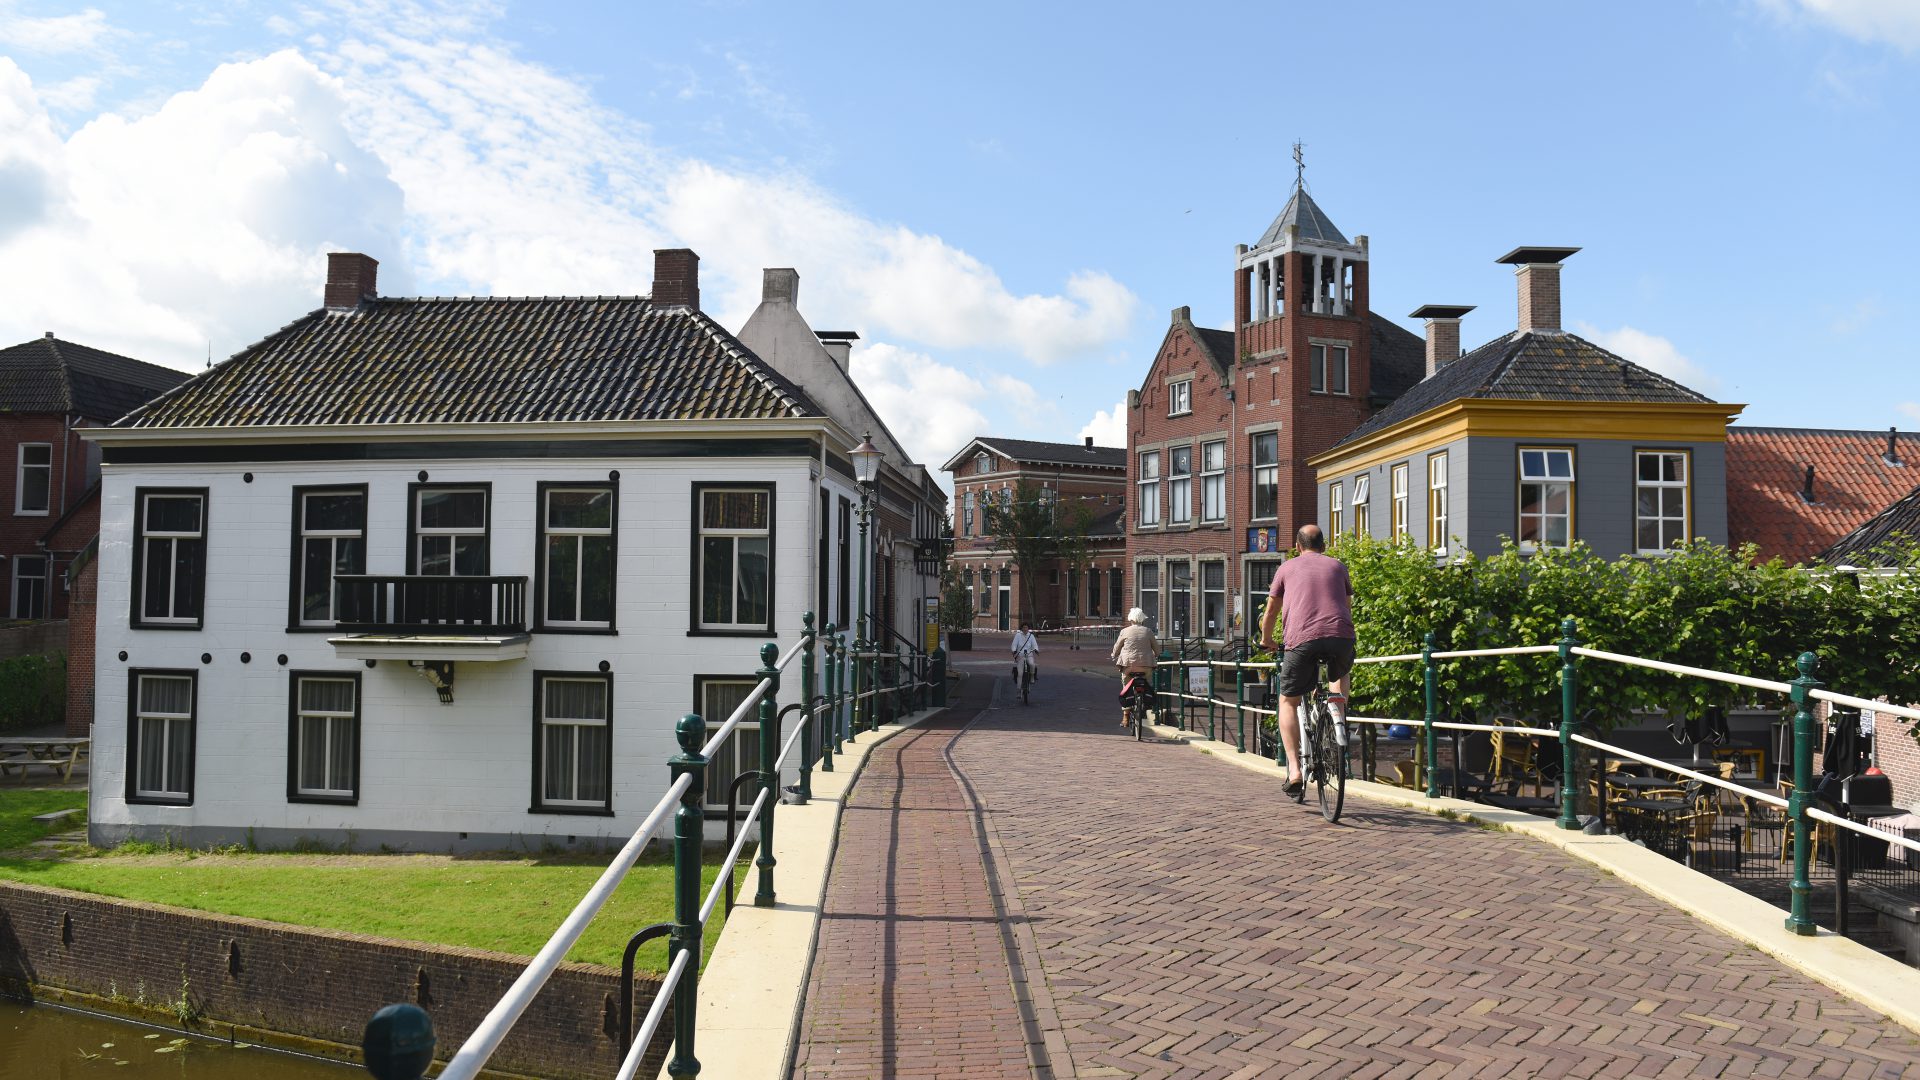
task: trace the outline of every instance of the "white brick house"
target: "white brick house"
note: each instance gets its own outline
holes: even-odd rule
[[[857,494],[845,452],[860,439],[700,311],[694,253],[658,252],[652,297],[397,299],[375,295],[373,259],[332,256],[326,305],[97,434],[104,458],[91,828],[94,843],[167,835],[189,843],[322,844],[429,850],[587,845],[624,840],[666,787],[674,721],[688,711],[721,721],[751,682],[759,642],[798,640],[802,613],[838,589],[836,564],[816,557],[838,545],[840,522],[819,508]],[[758,744],[749,733],[732,752],[753,768]],[[792,667],[781,701],[798,697],[799,665]],[[722,754],[712,778],[723,783],[735,766]]]

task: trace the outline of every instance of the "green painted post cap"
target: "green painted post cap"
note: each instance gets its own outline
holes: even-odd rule
[[[1818,656],[1812,652],[1804,652],[1797,658],[1796,665],[1801,677],[1811,678],[1818,665]]]
[[[688,713],[684,715],[676,725],[676,738],[684,753],[688,755],[696,755],[705,743],[706,726],[702,718],[697,714]]]
[[[420,1080],[432,1062],[435,1040],[431,1018],[422,1008],[411,1004],[392,1004],[378,1010],[365,1028],[362,1047],[367,1069],[379,1080]]]
[[[772,642],[762,644],[759,650],[759,655],[762,662],[763,668],[771,668],[778,658],[778,645]]]

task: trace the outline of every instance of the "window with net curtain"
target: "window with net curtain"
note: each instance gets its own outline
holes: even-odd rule
[[[760,729],[756,718],[742,721],[728,739],[711,757],[706,777],[706,804],[709,809],[725,813],[730,786],[739,775],[759,769],[760,756]],[[718,730],[751,693],[758,681],[752,679],[709,678],[701,681],[698,696],[709,733]],[[750,805],[758,790],[750,783],[742,787],[739,809],[743,811]]]
[[[699,626],[704,629],[767,629],[770,622],[771,490],[765,489],[703,489],[700,502],[700,587]]]
[[[610,680],[605,676],[541,676],[539,689],[542,759],[541,764],[541,804],[549,808],[610,808]]]
[[[295,676],[296,732],[295,795],[337,799],[354,797],[357,793],[357,746],[358,736],[357,683],[354,678]]]
[[[616,491],[610,486],[548,488],[545,492],[543,562],[544,624],[568,627],[603,628],[612,625],[615,593],[614,542]]]
[[[140,674],[136,676],[133,757],[135,761],[134,796],[147,799],[171,801],[191,800],[195,676],[188,674]]]

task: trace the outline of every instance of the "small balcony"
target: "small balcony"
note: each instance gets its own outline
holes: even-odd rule
[[[527,576],[340,575],[336,577],[339,620],[335,626],[342,636],[328,639],[341,659],[432,661],[521,659],[527,655]]]

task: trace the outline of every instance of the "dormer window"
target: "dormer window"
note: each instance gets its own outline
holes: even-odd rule
[[[977,454],[975,460],[975,470],[976,474],[985,474],[991,471],[992,463],[990,455],[984,451]]]

